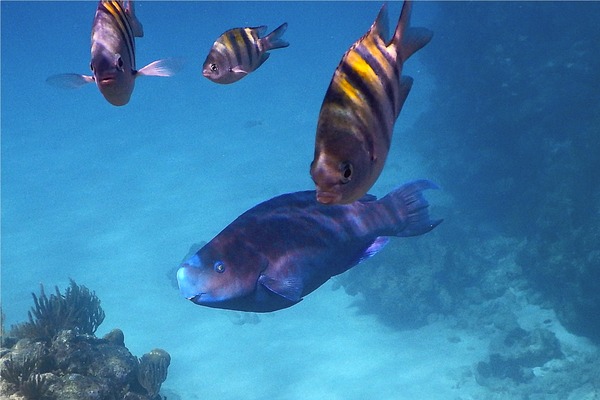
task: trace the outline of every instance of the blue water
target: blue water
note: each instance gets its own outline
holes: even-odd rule
[[[170,398],[259,399],[333,399],[494,398],[494,390],[477,384],[472,370],[487,354],[491,330],[473,331],[476,321],[463,312],[452,314],[453,306],[431,311],[431,317],[414,329],[401,329],[356,306],[356,298],[327,284],[290,309],[257,317],[200,307],[184,300],[173,286],[172,271],[195,243],[209,240],[243,211],[277,194],[314,188],[309,173],[318,113],[325,91],[343,52],[369,28],[381,5],[375,2],[141,2],[135,8],[146,34],[137,40],[137,68],[163,57],[183,57],[185,68],[173,78],[139,77],[130,103],[122,108],[109,105],[93,84],[70,92],[46,85],[45,78],[56,73],[89,73],[89,37],[95,2],[1,2],[2,17],[2,115],[2,305],[6,327],[25,320],[39,286],[65,288],[71,278],[97,292],[107,316],[96,335],[100,336],[117,327],[124,331],[126,345],[137,357],[157,346],[171,353],[172,363],[162,392]],[[514,251],[530,232],[504,231],[503,217],[477,208],[458,200],[478,196],[476,180],[470,197],[462,173],[445,170],[442,158],[455,168],[463,140],[458,137],[452,148],[435,145],[452,141],[452,105],[467,106],[453,98],[433,98],[436,89],[450,85],[442,72],[446,61],[426,52],[456,44],[452,31],[440,30],[440,3],[416,3],[412,23],[435,31],[434,42],[408,60],[403,71],[416,80],[397,124],[387,166],[371,192],[381,196],[407,180],[429,177],[448,190],[428,194],[434,216],[456,221],[474,212],[479,218],[465,219],[460,236],[454,236],[452,221],[407,246],[422,246],[428,239],[460,252],[466,242],[480,249],[493,242],[505,253],[483,252],[493,267],[516,264]],[[233,85],[216,85],[201,76],[201,64],[216,37],[231,27],[266,25],[273,29],[283,22],[290,24],[284,37],[291,46],[274,52],[260,69]],[[493,296],[508,301],[521,326],[532,327],[550,318],[560,339],[576,354],[597,354],[597,348],[586,339],[565,331],[548,302],[532,302],[508,283]],[[464,74],[474,87],[487,77],[476,52]],[[465,160],[463,166],[472,172],[499,148],[493,145],[478,154],[479,146],[468,153],[481,159]],[[598,13],[598,7],[580,5],[569,13]],[[399,15],[401,3],[388,4],[392,22]],[[581,105],[599,120],[597,102]],[[363,275],[378,265],[375,261],[358,267]],[[597,50],[583,40],[580,50],[588,55]],[[437,131],[422,131],[423,117]],[[584,69],[575,71],[575,79],[593,73]],[[430,259],[448,256],[442,250],[430,253]],[[568,142],[569,133],[546,146]],[[561,15],[560,8],[545,12],[544,17]],[[568,78],[556,77],[556,86],[565,85]],[[589,178],[596,194],[599,181]],[[588,393],[599,390],[597,379]],[[517,386],[509,393],[520,399]],[[480,96],[493,98],[489,91]]]

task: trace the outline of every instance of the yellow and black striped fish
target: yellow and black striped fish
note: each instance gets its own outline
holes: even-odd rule
[[[389,149],[395,122],[412,86],[412,78],[401,75],[403,64],[409,57],[428,43],[432,37],[432,32],[424,28],[409,28],[411,1],[405,1],[393,37],[387,40],[387,9],[385,3],[369,31],[346,52],[335,72],[326,94],[320,111],[316,135],[315,152],[310,171],[312,178],[316,185],[318,202],[328,204],[350,203],[364,196],[381,174]]]
[[[94,81],[103,95],[112,105],[120,106],[128,103],[134,88],[135,78],[139,76],[172,76],[180,66],[180,61],[175,59],[164,59],[155,61],[137,71],[135,61],[135,37],[143,37],[143,29],[134,12],[134,0],[129,0],[125,6],[124,1],[106,0],[101,0],[98,4],[92,27],[91,42],[91,60],[90,67],[94,76],[75,74],[61,74],[52,76],[47,79],[47,83],[66,88],[75,88]]]
[[[203,75],[210,80],[217,83],[226,84],[232,83],[241,79],[249,73],[255,70],[266,61],[269,56],[268,50],[286,47],[290,44],[280,38],[287,28],[287,23],[284,23],[265,37],[260,37],[267,30],[266,26],[231,29],[222,34],[214,43],[203,65]]]

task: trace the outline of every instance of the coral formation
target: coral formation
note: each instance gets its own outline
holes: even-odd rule
[[[34,307],[29,313],[29,322],[21,324],[10,331],[9,336],[18,336],[4,341],[4,345],[14,343],[10,349],[4,349],[0,358],[0,397],[16,394],[26,399],[94,400],[103,399],[160,400],[159,390],[167,375],[170,357],[166,351],[156,349],[139,360],[126,349],[123,332],[115,328],[103,338],[97,338],[94,333],[104,318],[99,299],[86,288],[71,281],[64,295],[56,288],[56,294],[47,297],[42,289],[39,297],[34,294]]]
[[[145,388],[150,398],[154,399],[160,391],[160,387],[167,377],[167,370],[170,363],[170,355],[165,351],[161,349],[153,349],[152,351],[144,355],[139,359],[138,372],[138,380],[141,386]]]
[[[45,294],[43,286],[41,286],[39,299],[33,292],[34,307],[28,312],[29,322],[23,323],[12,328],[12,335],[18,337],[50,339],[62,330],[73,330],[82,334],[93,334],[104,319],[105,315],[99,300],[95,294],[85,287],[77,285],[74,281],[70,279],[70,285],[63,295],[56,286],[56,293],[49,296]]]

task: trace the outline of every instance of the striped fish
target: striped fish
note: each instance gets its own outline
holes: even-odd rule
[[[409,28],[411,1],[405,1],[393,37],[388,41],[387,10],[385,3],[369,31],[346,52],[335,72],[322,104],[317,127],[314,158],[311,164],[310,172],[317,189],[317,200],[324,204],[349,203],[362,197],[373,185],[382,171],[390,146],[394,124],[412,86],[412,78],[401,75],[403,64],[410,56],[428,43],[432,37],[432,32],[424,28]]]
[[[280,38],[287,28],[287,23],[284,23],[265,37],[261,37],[268,27],[264,26],[249,28],[237,28],[226,31],[214,43],[203,65],[203,76],[216,83],[227,84],[238,81],[262,65],[270,55],[269,50],[287,47],[290,44]]]
[[[179,61],[172,59],[155,61],[139,70],[136,69],[135,54],[135,37],[143,37],[143,27],[135,16],[133,0],[128,1],[126,6],[123,1],[113,1],[101,0],[98,5],[92,27],[91,42],[91,60],[90,67],[94,76],[75,74],[61,74],[48,77],[47,82],[53,85],[65,88],[76,88],[91,82],[95,82],[106,100],[117,107],[128,103],[134,88],[135,78],[142,75],[149,76],[172,76],[180,66]]]

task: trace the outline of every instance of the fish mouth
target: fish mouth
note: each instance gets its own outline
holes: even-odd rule
[[[209,70],[205,69],[202,71],[202,75],[207,78],[211,76],[211,72]]]
[[[196,304],[201,304],[201,296],[206,293],[200,293],[191,297],[188,297],[188,301],[189,300]]]
[[[98,79],[97,81],[99,85],[106,86],[113,84],[116,81],[116,77],[111,75],[109,76],[105,76]]]
[[[317,190],[316,197],[318,202],[324,204],[330,204],[335,203],[340,201],[341,197],[339,194],[336,194],[331,192],[321,191]]]

